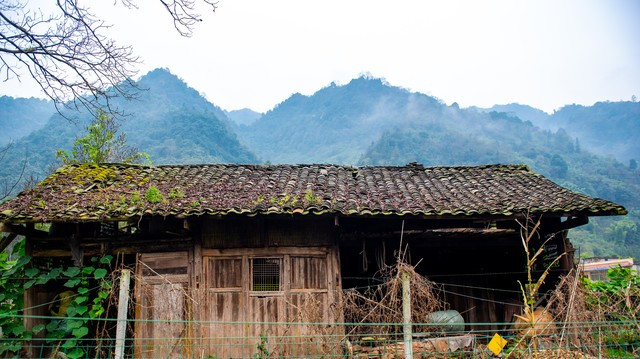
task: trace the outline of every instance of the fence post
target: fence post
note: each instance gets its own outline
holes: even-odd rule
[[[403,321],[404,347],[405,359],[413,359],[412,344],[411,304],[410,283],[410,278],[409,273],[403,272],[402,277],[402,285],[403,307]]]
[[[130,269],[123,269],[121,274],[119,291],[118,308],[116,332],[115,353],[115,359],[121,359],[124,357],[125,341],[126,332],[127,316],[129,297],[130,274]]]

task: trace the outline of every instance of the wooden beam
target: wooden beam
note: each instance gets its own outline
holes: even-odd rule
[[[0,232],[11,233],[17,234],[20,235],[25,235],[26,233],[26,228],[22,226],[13,225],[8,223],[0,222]]]
[[[560,224],[559,229],[559,231],[566,230],[580,226],[585,225],[589,223],[589,218],[585,215],[580,215],[582,216],[574,217],[570,218]]]
[[[44,237],[48,236],[48,233],[44,231],[34,229],[32,224],[28,224],[27,227],[21,225],[17,225],[3,222],[0,222],[0,232],[13,233],[19,235],[27,236]]]
[[[10,234],[4,237],[0,240],[0,252],[5,250],[4,249],[17,237],[17,234],[13,233],[10,233]]]
[[[404,231],[403,235],[405,239],[426,238],[442,238],[491,237],[506,237],[518,235],[517,231],[513,229],[494,229],[472,228],[443,228],[439,229],[415,230]],[[399,238],[401,233],[398,230],[393,232],[359,233],[348,233],[342,234],[342,238],[347,240],[352,239],[376,239]]]

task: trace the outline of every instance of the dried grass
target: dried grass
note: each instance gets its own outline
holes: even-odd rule
[[[358,335],[371,334],[391,336],[402,331],[403,314],[402,289],[402,278],[405,273],[409,276],[411,296],[411,314],[413,323],[429,323],[429,314],[446,308],[446,304],[440,299],[436,285],[416,272],[413,266],[400,262],[394,266],[386,266],[374,276],[381,280],[382,284],[367,288],[363,293],[353,289],[344,291],[342,302],[345,323],[354,323],[348,330],[348,334]],[[414,328],[414,331],[437,331],[439,327],[428,327],[420,326]]]

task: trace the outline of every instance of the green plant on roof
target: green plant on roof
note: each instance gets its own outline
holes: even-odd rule
[[[102,110],[98,110],[97,115],[85,129],[86,133],[84,137],[76,138],[71,154],[64,150],[58,150],[55,156],[65,164],[89,163],[96,164],[110,162],[135,163],[143,163],[151,164],[148,153],[140,152],[134,147],[127,145],[126,140],[126,135],[124,132],[118,133],[119,126],[115,120],[105,114]]]
[[[177,187],[178,188],[171,189],[169,193],[169,198],[171,199],[184,198],[185,194],[185,192],[183,188]]]
[[[306,202],[310,204],[314,204],[321,203],[322,200],[320,196],[318,196],[314,195],[314,193],[312,189],[307,189],[306,193],[305,191],[305,196],[304,198]]]
[[[133,206],[138,205],[140,202],[140,193],[138,192],[134,192],[131,197],[130,200],[130,204]]]
[[[125,206],[127,203],[126,199],[124,195],[120,195],[118,201],[119,206]]]
[[[279,205],[282,206],[286,205],[289,202],[290,196],[288,193],[285,193],[280,199],[278,202]]]
[[[164,201],[165,200],[163,195],[160,190],[156,187],[155,186],[151,186],[146,192],[145,194],[145,198],[148,202],[153,203],[159,203]]]

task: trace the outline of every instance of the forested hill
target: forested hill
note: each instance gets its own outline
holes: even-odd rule
[[[251,125],[238,129],[240,137],[261,159],[276,163],[318,163],[322,162],[355,164],[368,146],[386,130],[397,126],[405,127],[417,122],[426,121],[443,106],[438,101],[425,95],[413,93],[386,85],[379,79],[358,78],[343,87],[332,84],[310,96],[295,94],[277,106]]]
[[[581,145],[598,154],[615,158],[620,161],[627,164],[640,161],[640,102],[623,101],[619,102],[598,102],[591,106],[573,105],[564,106],[550,115],[542,111],[529,106],[516,104],[497,105],[483,111],[499,111],[513,114],[524,120],[528,120],[540,128],[555,131],[561,128],[565,130],[569,136],[578,139]]]
[[[141,89],[136,100],[115,100],[113,105],[127,112],[122,120],[121,129],[126,132],[129,144],[149,154],[154,164],[181,163],[257,163],[257,157],[239,142],[222,110],[210,103],[182,81],[164,69],[157,69],[142,77],[137,83]],[[56,114],[47,117],[45,125],[13,143],[0,168],[0,184],[11,181],[22,172],[22,167],[26,160],[26,169],[24,173],[42,179],[51,171],[51,167],[56,165],[55,154],[58,149],[70,150],[76,137],[82,134],[84,125],[90,118],[88,114],[80,114],[78,123],[73,123]]]
[[[48,118],[55,112],[55,108],[52,102],[40,99],[32,98],[14,98],[7,96],[0,96],[0,147],[23,137],[35,130],[41,128],[45,125]]]

